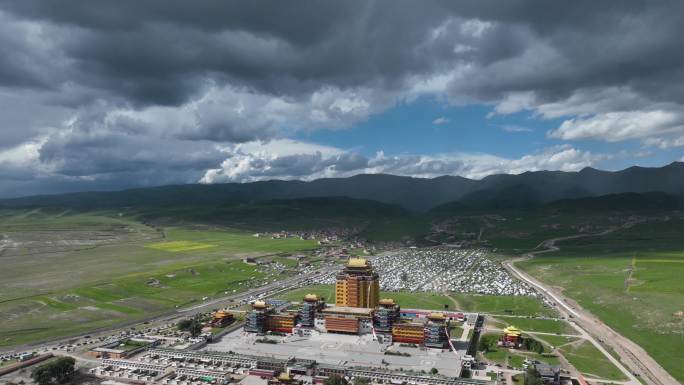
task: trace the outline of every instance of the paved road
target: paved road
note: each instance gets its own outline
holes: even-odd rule
[[[556,303],[561,314],[572,319],[571,324],[576,329],[599,350],[630,379],[622,384],[639,385],[640,383],[633,373],[638,374],[648,385],[679,385],[679,382],[663,369],[645,350],[630,340],[616,332],[595,316],[559,292],[517,268],[514,264],[519,261],[532,258],[536,255],[559,250],[559,248],[555,245],[558,241],[583,237],[605,235],[619,228],[613,228],[601,233],[591,234],[581,234],[573,236],[550,239],[541,243],[538,248],[544,247],[543,249],[530,253],[525,257],[507,261],[503,263],[504,267],[514,275],[536,288],[548,298]],[[620,358],[621,362],[616,360],[593,336],[600,336],[603,342],[613,350]],[[625,226],[632,226],[632,223]]]

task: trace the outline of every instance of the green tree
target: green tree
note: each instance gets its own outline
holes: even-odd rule
[[[488,340],[484,338],[480,338],[478,345],[478,350],[486,353],[489,352],[490,348],[490,345]]]
[[[349,385],[347,380],[344,378],[338,375],[333,375],[329,377],[324,381],[324,385]]]
[[[203,325],[199,315],[196,315],[193,319],[191,324],[190,327],[189,331],[192,337],[196,337],[200,335],[203,327]]]
[[[52,376],[49,369],[48,365],[41,365],[33,370],[31,377],[33,381],[40,385],[49,385],[52,381]]]
[[[430,371],[431,375],[432,373],[433,375],[438,373],[439,372],[438,369],[433,367]]]
[[[370,383],[369,379],[368,378],[360,377],[355,377],[353,381],[352,382],[353,385],[369,385]]]
[[[523,342],[523,345],[525,349],[529,351],[533,351],[538,353],[541,354],[544,352],[544,348],[543,344],[538,341],[531,338],[525,338]]]
[[[58,359],[37,367],[32,372],[31,377],[38,385],[47,385],[54,382],[59,383],[64,383],[71,379],[75,372],[75,359],[71,357],[60,357]]]
[[[200,335],[202,330],[203,326],[200,315],[197,315],[192,318],[182,320],[177,323],[178,330],[189,332],[192,337],[196,337]]]
[[[182,331],[186,331],[189,330],[190,326],[192,323],[192,319],[183,319],[177,323],[177,328]]]
[[[75,359],[71,357],[61,357],[52,364],[52,374],[55,379],[58,383],[63,383],[71,379],[75,372]]]

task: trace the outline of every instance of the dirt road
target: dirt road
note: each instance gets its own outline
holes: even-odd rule
[[[555,243],[559,241],[584,237],[605,235],[620,228],[613,228],[600,233],[590,234],[580,234],[572,236],[550,239],[543,242],[537,247],[537,251],[529,253],[524,257],[503,262],[504,267],[515,276],[535,287],[550,300],[556,303],[561,314],[573,320],[572,324],[616,365],[630,380],[625,383],[640,384],[639,380],[634,376],[637,375],[649,385],[680,385],[680,383],[667,372],[642,348],[630,340],[615,331],[571,299],[567,297],[561,292],[532,277],[514,266],[515,262],[532,258],[536,255],[559,250]],[[618,361],[596,340],[597,338],[616,353],[621,361]]]

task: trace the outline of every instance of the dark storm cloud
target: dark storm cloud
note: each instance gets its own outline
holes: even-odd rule
[[[591,1],[553,2],[542,0],[420,1],[242,1],[122,0],[0,1],[0,108],[8,112],[0,132],[0,177],[19,179],[38,174],[43,187],[53,182],[59,190],[75,179],[97,187],[187,180],[217,167],[230,156],[215,146],[285,137],[296,131],[348,127],[398,104],[428,93],[456,103],[489,103],[501,115],[527,109],[542,117],[567,119],[548,135],[562,140],[593,139],[616,141],[634,138],[674,147],[684,132],[684,52],[682,48],[684,1]],[[327,157],[314,153],[278,156],[233,155],[235,162],[243,160],[249,170],[235,178],[226,170],[228,180],[351,172],[373,168],[405,174],[470,173],[468,164],[459,158],[433,159],[417,156],[367,158],[351,153]],[[2,150],[29,142],[34,143],[24,161],[20,150],[4,156]],[[551,168],[590,163],[582,154],[563,151],[581,160],[551,164]],[[485,170],[500,168],[479,167],[472,175],[483,175]]]
[[[170,173],[182,171],[201,171],[219,164],[226,156],[219,150],[202,142],[188,142],[169,140],[162,142],[155,137],[132,135],[124,131],[115,132],[104,130],[73,130],[51,135],[40,149],[40,162],[52,164],[55,172],[68,176],[77,176],[116,173],[134,172],[142,170],[156,170],[161,173]],[[163,143],[163,151],[158,151],[158,146]]]
[[[432,27],[447,18],[437,7],[398,6],[386,7],[383,3],[365,2],[301,2],[264,4],[241,2],[208,2],[160,1],[145,2],[123,1],[90,3],[88,7],[79,1],[60,2],[4,2],[3,9],[19,18],[45,22],[66,36],[60,47],[73,62],[68,75],[95,88],[106,90],[139,104],[178,104],[200,90],[205,78],[249,87],[262,92],[292,96],[318,89],[323,84],[345,87],[364,85],[398,87],[406,74],[423,74],[443,67],[455,57],[442,40],[421,47]]]
[[[492,101],[506,92],[534,90],[544,99],[570,95],[576,88],[628,84],[658,100],[683,99],[682,86],[668,84],[672,76],[681,76],[684,57],[679,38],[684,32],[678,17],[684,12],[684,4],[674,1],[569,2],[561,3],[542,1],[415,2],[401,1],[389,3],[376,1],[323,2],[317,1],[259,3],[235,1],[211,2],[161,1],[96,1],[85,6],[81,0],[51,2],[30,0],[4,2],[2,8],[17,18],[50,22],[65,35],[59,47],[74,65],[66,75],[139,104],[179,104],[203,88],[203,79],[248,86],[262,92],[284,95],[301,95],[325,84],[346,87],[365,85],[391,88],[400,86],[408,75],[427,75],[468,62],[477,68],[476,74],[454,85],[452,93]],[[474,39],[471,51],[456,53],[452,43],[469,42],[455,27],[442,39],[428,40],[432,30],[450,18],[477,19],[495,24],[479,39]],[[21,69],[21,56],[5,55],[1,72],[6,85],[9,81],[44,84],[44,78]],[[508,66],[508,73],[498,66]]]
[[[482,8],[475,9],[471,7],[463,14],[495,22],[491,37],[495,42],[492,47],[518,47],[507,57],[490,60],[483,54],[474,57],[478,64],[465,83],[454,85],[454,91],[488,100],[496,100],[508,91],[535,91],[542,100],[557,100],[568,96],[578,89],[612,86],[630,87],[656,101],[673,101],[684,102],[684,88],[678,82],[672,83],[671,79],[681,79],[684,74],[684,53],[681,49],[681,37],[684,33],[684,28],[677,15],[684,14],[684,3],[676,1],[631,1],[609,2],[582,1],[578,2],[514,1],[487,7],[485,2],[477,2]]]

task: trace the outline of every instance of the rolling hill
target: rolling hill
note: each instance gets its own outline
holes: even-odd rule
[[[586,168],[578,172],[545,171],[527,172],[516,175],[505,174],[488,176],[478,181],[456,176],[444,176],[431,179],[378,174],[370,175],[359,175],[347,178],[326,178],[308,182],[275,180],[249,183],[203,184],[176,185],[103,192],[84,192],[67,194],[35,196],[0,200],[0,208],[58,207],[79,210],[112,209],[136,207],[211,206],[228,206],[253,202],[321,197],[343,197],[365,200],[372,200],[391,205],[397,205],[409,210],[423,212],[447,203],[457,201],[470,208],[487,209],[506,209],[535,207],[553,201],[631,192],[642,193],[657,191],[676,196],[684,196],[684,162],[675,162],[666,166],[657,168],[633,167],[613,172]]]

